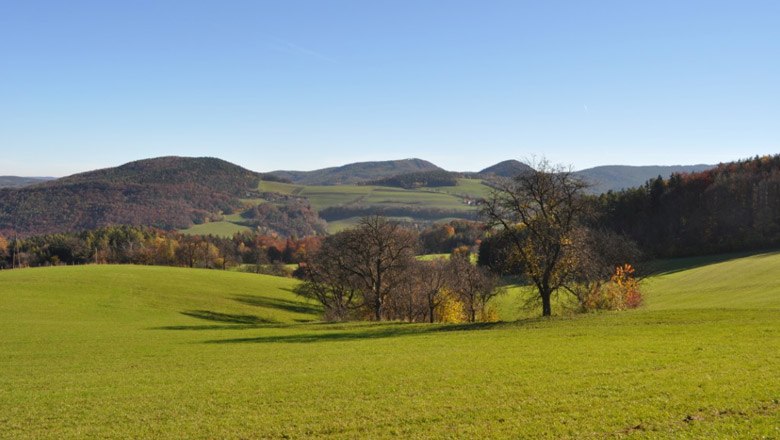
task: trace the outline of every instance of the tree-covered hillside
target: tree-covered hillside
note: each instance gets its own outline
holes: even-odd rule
[[[163,157],[129,163],[118,167],[83,173],[25,188],[0,190],[0,232],[26,234],[75,231],[114,224],[143,225],[160,227],[166,229],[186,227],[219,212],[231,212],[240,206],[239,198],[251,195],[257,186],[260,175],[219,159],[206,158]]]
[[[353,163],[341,166],[309,171],[275,171],[269,174],[285,179],[298,184],[311,185],[329,185],[352,184],[360,183],[378,179],[386,178],[408,173],[430,171],[441,171],[442,169],[430,162],[417,158],[411,159]]]

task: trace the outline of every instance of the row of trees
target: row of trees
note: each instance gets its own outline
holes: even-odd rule
[[[321,240],[318,236],[300,239],[284,238],[247,232],[237,234],[230,238],[190,235],[144,227],[122,226],[110,226],[76,234],[53,234],[10,239],[0,236],[0,269],[67,264],[142,264],[224,269],[242,264],[258,271],[273,263],[297,263],[307,258],[308,253],[318,250]]]
[[[489,319],[488,306],[490,299],[500,292],[498,278],[487,269],[473,265],[467,249],[454,252],[449,260],[420,261],[415,258],[419,247],[419,238],[416,232],[379,216],[364,217],[356,227],[333,235],[325,239],[320,249],[307,260],[304,273],[305,281],[295,289],[298,294],[318,301],[324,306],[326,319],[339,321],[353,319],[424,321],[428,322]]]

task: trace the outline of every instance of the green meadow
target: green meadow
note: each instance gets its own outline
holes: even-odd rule
[[[664,261],[645,283],[646,307],[632,311],[536,318],[533,311],[518,312],[524,289],[512,289],[497,305],[504,320],[527,316],[517,321],[466,325],[383,323],[326,324],[318,321],[319,307],[291,294],[295,280],[246,273],[142,266],[78,266],[0,271],[0,438],[24,439],[103,438],[405,438],[780,438],[780,252],[759,255]]]
[[[363,205],[378,206],[408,205],[413,206],[419,205],[428,208],[452,209],[468,211],[476,208],[463,203],[463,196],[474,197],[482,197],[486,195],[489,188],[482,184],[480,180],[470,179],[458,179],[458,185],[449,187],[407,189],[370,185],[301,185],[261,181],[258,190],[306,197],[315,209],[324,209],[330,207],[359,204]]]
[[[210,235],[226,237],[231,237],[236,233],[238,233],[251,230],[251,228],[242,224],[237,221],[231,221],[225,220],[223,221],[209,222],[201,224],[195,225],[189,228],[180,230],[181,233],[192,235]]]
[[[321,210],[331,207],[357,205],[380,207],[420,207],[468,212],[477,209],[463,202],[464,198],[486,197],[490,189],[481,180],[461,178],[456,186],[431,188],[408,189],[367,185],[302,185],[265,181],[261,181],[258,187],[259,191],[304,197],[309,201],[314,209]],[[222,221],[208,222],[180,230],[182,233],[196,235],[212,235],[229,237],[238,232],[249,230],[239,214],[225,215]],[[335,233],[357,224],[359,217],[328,222],[328,233]],[[262,199],[241,199],[247,206],[266,202]],[[442,218],[437,221],[450,221],[454,218]],[[414,220],[409,217],[397,218],[403,220]]]

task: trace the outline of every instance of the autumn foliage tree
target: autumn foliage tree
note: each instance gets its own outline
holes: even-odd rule
[[[535,169],[518,175],[514,179],[497,181],[490,197],[485,201],[481,212],[491,226],[500,226],[522,266],[521,271],[536,288],[542,303],[542,316],[551,316],[551,298],[553,293],[572,280],[575,270],[572,249],[575,245],[574,233],[587,216],[589,206],[583,195],[588,185],[569,170],[553,166],[542,160]]]

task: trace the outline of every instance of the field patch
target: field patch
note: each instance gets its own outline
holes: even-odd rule
[[[226,221],[228,220],[224,221],[209,222],[197,225],[194,225],[190,228],[179,230],[180,233],[191,235],[211,235],[225,237],[232,237],[235,233],[239,233],[245,231],[249,231],[253,228],[233,222],[235,221]]]

